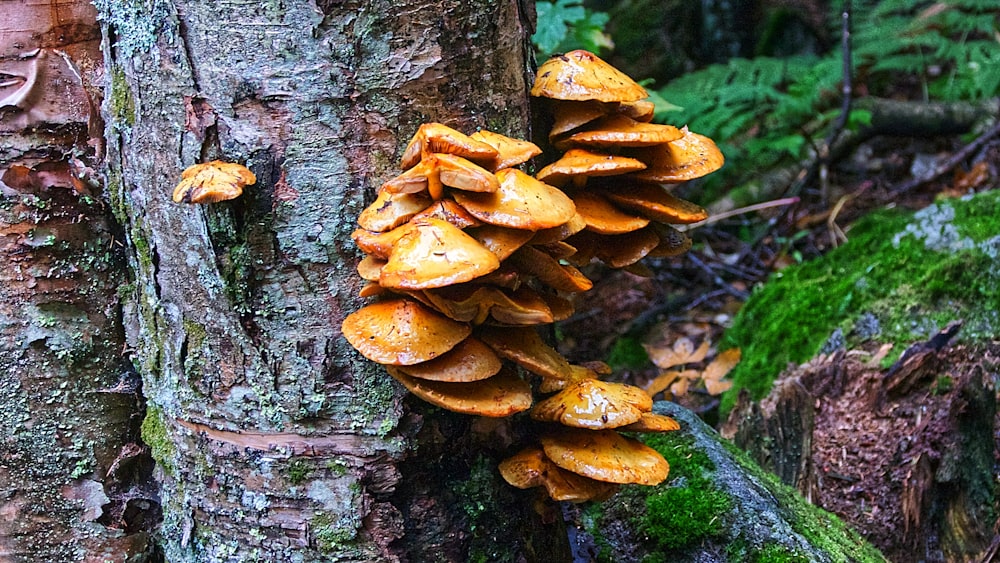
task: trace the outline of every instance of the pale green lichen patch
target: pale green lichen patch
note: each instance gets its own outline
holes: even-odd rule
[[[98,11],[98,19],[111,27],[115,38],[114,46],[125,59],[151,51],[164,29],[164,25],[170,18],[169,4],[161,0],[144,1],[140,0],[94,0],[93,3]]]
[[[723,397],[723,410],[731,407],[739,390],[745,388],[757,399],[766,395],[776,375],[790,363],[804,363],[817,353],[838,346],[855,347],[867,341],[893,344],[892,362],[910,343],[928,338],[952,320],[961,319],[965,322],[956,340],[972,342],[991,337],[1000,329],[1000,217],[995,211],[1000,200],[1000,193],[994,191],[957,199],[943,200],[914,214],[885,210],[857,223],[848,233],[849,241],[820,258],[779,271],[751,295],[725,335],[721,347],[741,347],[743,360],[733,371],[734,388]]]
[[[176,457],[176,448],[167,430],[163,411],[154,405],[147,405],[146,414],[141,425],[141,438],[150,448],[151,454],[156,463],[168,476],[175,477],[174,461]]]

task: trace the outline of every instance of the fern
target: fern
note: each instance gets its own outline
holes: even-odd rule
[[[603,30],[609,19],[608,13],[590,10],[582,5],[582,0],[556,0],[552,2],[546,1],[539,1],[535,3],[537,18],[536,30],[532,37],[537,57],[542,61],[557,52],[564,52],[576,49],[584,49],[598,54],[601,49],[611,48],[613,44],[610,38]]]
[[[762,168],[802,159],[811,148],[813,138],[825,137],[825,129],[836,117],[840,103],[841,53],[837,49],[821,57],[735,59],[678,77],[657,92],[658,100],[667,100],[671,105],[658,103],[657,120],[685,126],[716,139],[729,161],[728,174],[712,175],[706,187],[737,182],[732,173],[755,174]],[[1000,95],[1000,46],[996,0],[941,0],[933,2],[915,2],[911,0],[858,0],[855,4],[853,40],[854,64],[872,95],[895,94],[904,83],[899,76],[909,77],[911,83],[921,84],[924,97],[948,101],[982,99]],[[856,127],[868,123],[871,115],[857,109],[849,115],[848,127]],[[830,23],[840,21],[837,12]]]

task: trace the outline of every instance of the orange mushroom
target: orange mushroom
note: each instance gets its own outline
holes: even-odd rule
[[[398,366],[399,370],[408,375],[420,379],[448,382],[468,382],[477,381],[488,378],[499,372],[502,366],[502,362],[491,349],[479,340],[470,336],[447,352],[431,360],[406,366]]]
[[[505,168],[510,168],[521,164],[542,153],[541,149],[532,142],[513,138],[497,133],[483,129],[478,131],[469,137],[489,145],[497,151],[498,155],[492,166],[493,172]]]
[[[532,409],[531,416],[534,420],[556,422],[569,426],[593,429],[613,428],[638,422],[644,412],[649,412],[652,408],[652,399],[640,388],[625,384],[602,381],[595,379],[585,379],[567,387],[561,391],[539,403]]]
[[[705,220],[708,215],[704,208],[695,204],[672,195],[663,187],[657,184],[645,182],[625,182],[613,184],[607,184],[608,188],[600,190],[602,194],[619,206],[654,220],[666,223],[679,224],[687,224]]]
[[[497,152],[492,146],[470,137],[444,124],[431,122],[421,125],[418,130],[410,140],[401,158],[401,165],[404,170],[413,167],[423,158],[432,153],[443,153],[455,155],[483,163],[493,162],[497,157]]]
[[[381,269],[378,282],[386,288],[401,289],[425,289],[445,286],[468,281],[496,270],[501,265],[496,256],[473,238],[447,221],[429,217],[412,221],[403,227],[407,231],[395,241],[386,263]]]
[[[381,190],[393,193],[417,193],[426,191],[432,199],[437,200],[443,196],[443,185],[462,190],[476,192],[492,192],[500,188],[497,180],[489,171],[462,157],[445,153],[431,153],[423,157],[416,166],[408,169],[398,176],[382,184]]]
[[[487,223],[518,229],[524,229],[534,231],[558,226],[568,221],[573,217],[575,210],[572,200],[559,190],[541,182],[517,169],[510,168],[499,170],[495,175],[500,184],[500,189],[493,193],[454,192],[453,196],[455,200],[474,216]]]
[[[555,144],[557,148],[580,146],[596,147],[606,149],[612,147],[643,147],[662,144],[681,139],[685,134],[675,126],[641,122],[621,114],[612,114],[589,124],[586,130],[574,133]]]
[[[204,204],[233,199],[241,195],[244,187],[256,183],[256,175],[243,165],[216,160],[206,163],[195,164],[185,169],[181,175],[181,180],[174,190],[172,198],[174,202]]]
[[[469,325],[451,320],[409,299],[391,299],[370,304],[347,316],[342,324],[342,333],[351,345],[367,358],[378,363],[394,365],[410,365],[428,361],[452,349],[460,342],[469,336],[471,329]]]
[[[650,412],[645,412],[638,421],[630,424],[619,427],[618,430],[623,431],[648,433],[657,432],[667,432],[679,430],[680,426],[675,419],[671,417]]]
[[[525,449],[502,461],[498,467],[501,475],[508,484],[522,489],[543,486],[549,497],[556,501],[567,501],[577,503],[593,500],[598,501],[605,500],[615,493],[618,487],[614,484],[595,480],[561,468],[548,459],[540,447],[534,446]]]
[[[379,192],[375,201],[359,214],[358,222],[361,227],[371,232],[384,232],[400,226],[431,205],[432,201],[425,193],[394,193],[384,190]]]
[[[683,137],[669,143],[636,150],[635,156],[647,164],[647,169],[635,175],[638,179],[662,183],[674,183],[690,180],[704,176],[721,168],[724,162],[724,156],[712,140],[705,136],[690,132],[686,127],[682,129]]]
[[[563,100],[597,100],[605,102],[628,102],[640,100],[648,96],[647,91],[626,75],[590,52],[578,50],[549,58],[539,69],[530,95]]]
[[[458,413],[490,417],[506,417],[528,409],[532,404],[531,386],[509,369],[503,369],[494,376],[478,381],[457,383],[434,381],[410,377],[394,366],[385,366],[388,373],[407,388],[413,394],[423,400],[440,407]]]
[[[614,430],[589,430],[565,427],[556,432],[542,436],[541,441],[545,455],[560,467],[596,480],[622,484],[630,483],[648,485],[656,485],[665,480],[669,472],[669,464],[657,451],[636,440],[622,436]]]
[[[560,187],[572,181],[575,186],[582,187],[590,177],[607,176],[617,175],[640,171],[646,168],[646,164],[635,158],[599,153],[580,148],[569,150],[558,160],[546,166],[536,174],[536,178],[545,183]]]
[[[600,194],[593,191],[581,191],[572,196],[577,211],[584,219],[589,230],[601,234],[621,234],[631,232],[644,227],[649,223],[649,219],[640,216],[630,215],[621,211]]]

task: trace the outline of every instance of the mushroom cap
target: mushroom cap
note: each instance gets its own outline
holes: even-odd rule
[[[562,186],[575,177],[587,177],[610,176],[636,172],[646,168],[646,164],[637,159],[628,157],[598,153],[584,149],[570,149],[564,153],[560,159],[544,167],[535,176],[541,181],[556,186]]]
[[[528,245],[518,250],[507,260],[524,275],[533,276],[544,284],[557,290],[572,293],[587,291],[593,287],[593,282],[575,267],[562,264],[555,258],[534,246]]]
[[[591,500],[605,500],[617,491],[617,485],[592,479],[560,468],[547,458],[539,446],[531,446],[500,462],[498,466],[501,475],[508,484],[523,489],[539,486],[544,486],[549,497],[556,501],[583,502]]]
[[[542,153],[541,149],[532,142],[513,138],[484,129],[471,134],[470,138],[480,141],[489,145],[497,151],[498,156],[492,167],[494,171],[519,165]]]
[[[490,315],[498,324],[520,326],[546,324],[551,324],[555,320],[552,312],[546,300],[537,292],[529,286],[523,285],[510,293],[496,288],[493,299],[493,304],[490,309]]]
[[[632,232],[619,235],[599,235],[601,240],[596,251],[596,257],[612,268],[622,268],[637,262],[646,256],[660,244],[660,239],[653,228],[649,226]]]
[[[660,223],[655,225],[656,232],[660,239],[660,244],[646,255],[655,258],[662,258],[680,255],[690,249],[692,245],[692,241],[688,236],[668,225]]]
[[[615,147],[644,147],[663,144],[681,139],[685,134],[679,129],[670,125],[647,123],[635,120],[625,115],[615,113],[602,118],[589,124],[586,130],[570,135],[556,144],[557,148],[579,145],[602,148]]]
[[[660,222],[676,224],[687,224],[705,220],[708,216],[706,210],[700,206],[672,195],[664,187],[657,184],[645,182],[628,182],[622,184],[618,184],[611,188],[601,190],[602,194],[619,206]]]
[[[535,405],[531,413],[532,418],[540,421],[557,422],[569,426],[593,429],[613,428],[634,423],[640,420],[643,413],[652,410],[652,398],[640,388],[625,384],[602,381],[595,379],[585,379],[565,388],[561,391]]]
[[[614,104],[609,104],[595,100],[585,100],[583,101],[559,101],[551,104],[554,121],[549,134],[551,140],[600,118],[614,110]]]
[[[532,401],[531,386],[515,374],[512,370],[502,369],[494,376],[478,381],[456,383],[426,380],[410,377],[394,366],[385,366],[388,373],[402,384],[412,393],[423,400],[440,407],[458,413],[491,417],[505,417],[529,409]]]
[[[374,232],[384,232],[395,228],[410,220],[414,216],[430,206],[433,201],[424,193],[394,193],[383,190],[378,193],[376,200],[360,213],[358,220],[359,225],[366,230]]]
[[[534,235],[531,239],[532,244],[542,245],[558,241],[562,241],[586,228],[586,221],[577,211],[571,219],[562,225],[548,229],[536,231]]]
[[[502,261],[509,257],[515,251],[534,237],[534,231],[504,227],[487,223],[475,228],[469,229],[468,234],[474,238],[491,251]]]
[[[558,226],[570,220],[576,211],[571,199],[559,190],[535,179],[517,169],[509,168],[500,170],[495,174],[501,188],[494,193],[478,193],[456,192],[452,195],[456,201],[477,218],[487,223],[514,228],[534,231]]]
[[[725,157],[710,138],[688,131],[686,127],[682,129],[684,134],[680,139],[661,145],[646,148],[636,152],[636,157],[648,165],[647,169],[635,175],[638,179],[664,183],[674,183],[690,180],[704,176],[722,167]]]
[[[622,436],[616,430],[589,430],[573,428],[560,428],[558,432],[543,436],[541,440],[545,455],[559,467],[601,481],[624,484],[629,483],[648,485],[656,485],[665,480],[669,472],[669,464],[657,451],[636,440]]]
[[[425,289],[445,286],[468,281],[496,270],[501,264],[495,255],[466,233],[444,220],[433,218],[424,218],[412,221],[403,227],[408,230],[396,241],[380,273],[379,284],[387,288],[398,289]]]
[[[406,366],[398,366],[399,370],[412,377],[427,380],[449,382],[468,382],[477,381],[491,377],[500,371],[502,363],[498,356],[487,346],[479,340],[470,336],[447,352],[429,361]]]
[[[495,192],[499,187],[497,180],[491,172],[462,157],[445,153],[432,153],[424,155],[418,164],[382,184],[381,190],[393,193],[419,193],[427,191],[432,199],[441,198],[440,187],[444,185],[460,190],[478,192]]]
[[[498,324],[515,325],[525,325],[546,324],[555,321],[548,303],[536,292],[525,285],[509,292],[501,288],[487,285],[466,285],[454,286],[423,292],[424,296],[432,306],[450,318],[475,324],[482,324],[491,316]]]
[[[638,421],[618,428],[619,431],[640,432],[666,432],[679,430],[680,426],[676,420],[668,416],[649,412],[645,412]]]
[[[451,198],[442,198],[427,207],[415,215],[411,219],[434,218],[446,221],[460,229],[464,229],[483,225],[483,223],[471,215],[465,209]]]
[[[648,96],[647,91],[626,75],[592,53],[582,50],[575,50],[568,53],[554,56],[545,62],[539,69],[530,95],[564,100],[597,100],[605,102],[627,102],[640,100]]]
[[[409,299],[391,299],[370,304],[347,316],[342,324],[342,333],[351,345],[367,358],[378,363],[394,365],[410,365],[428,361],[450,350],[470,335],[471,329],[470,325],[451,320]]]
[[[383,259],[387,259],[400,238],[409,232],[410,228],[409,222],[388,231],[382,232],[375,232],[360,228],[356,229],[352,232],[351,237],[360,250],[366,254],[374,256]]]
[[[577,211],[584,219],[589,230],[602,234],[619,234],[631,232],[644,227],[649,223],[649,219],[640,216],[630,215],[620,210],[599,193],[588,190],[582,190],[572,196]]]
[[[245,186],[256,183],[256,175],[243,165],[216,160],[206,163],[199,163],[186,168],[181,175],[181,180],[173,192],[173,201],[179,203],[191,203],[200,204],[213,203],[236,198],[241,195]]]
[[[554,349],[543,342],[541,338],[533,327],[499,327],[483,325],[476,328],[476,335],[495,351],[501,357],[512,361],[535,374],[547,378],[564,380],[572,377],[572,371],[569,362]]]
[[[650,122],[653,118],[655,114],[655,104],[647,100],[640,100],[633,102],[628,102],[620,104],[617,111],[621,114],[641,122]]]
[[[387,260],[371,255],[367,255],[358,263],[357,270],[361,278],[367,281],[378,282],[381,271]]]
[[[497,156],[497,152],[492,146],[470,137],[450,127],[440,123],[432,122],[421,125],[409,142],[401,158],[401,165],[403,169],[408,169],[414,166],[426,155],[432,153],[447,153],[482,162],[492,162]]]

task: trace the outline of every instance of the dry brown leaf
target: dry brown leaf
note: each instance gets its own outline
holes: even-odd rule
[[[738,348],[731,348],[720,353],[716,357],[704,370],[701,375],[702,379],[709,381],[718,381],[730,371],[739,363],[741,356],[741,350]]]
[[[689,363],[695,363],[703,361],[710,347],[708,340],[703,341],[696,350],[692,341],[685,337],[680,337],[674,343],[672,348],[647,345],[644,346],[652,362],[661,369],[667,369],[676,366]]]

